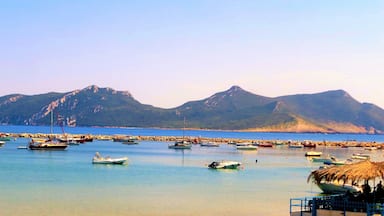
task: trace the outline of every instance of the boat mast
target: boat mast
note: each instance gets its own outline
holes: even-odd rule
[[[53,110],[51,110],[51,113],[50,124],[51,122],[50,127],[50,133],[52,136],[53,132]]]
[[[186,119],[184,115],[184,119],[183,130],[183,140],[185,140],[185,131]]]

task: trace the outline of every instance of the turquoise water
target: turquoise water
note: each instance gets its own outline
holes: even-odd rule
[[[66,151],[34,151],[17,149],[17,145],[27,145],[28,139],[21,138],[6,143],[0,150],[0,215],[200,215],[289,215],[289,198],[317,195],[320,191],[316,186],[307,182],[307,177],[311,170],[315,169],[320,165],[311,163],[304,157],[305,149],[271,148],[261,148],[256,152],[238,151],[232,146],[226,144],[216,148],[193,146],[191,150],[176,150],[167,148],[168,142],[141,141],[139,145],[126,145],[110,141],[97,141],[77,146],[70,146]],[[129,165],[92,165],[91,160],[96,151],[112,157],[129,156]],[[236,160],[243,163],[243,168],[239,170],[221,171],[206,169],[207,164],[214,160]],[[365,151],[358,148],[345,149],[330,147],[316,149],[343,159],[355,153]],[[141,133],[150,133],[161,136],[164,130],[142,129]],[[212,136],[229,135],[245,136],[244,134],[214,131]],[[381,141],[382,136],[364,136],[354,136],[357,140],[369,137],[369,141],[374,140]],[[103,129],[84,128],[89,134],[104,134]],[[126,129],[107,129],[106,134],[122,134]],[[369,152],[375,160],[382,160],[382,151]],[[338,135],[341,140],[350,139],[351,135]],[[0,127],[0,131],[7,132],[13,128]],[[167,131],[169,135],[180,133],[180,131]],[[26,127],[37,131],[39,127]],[[251,136],[264,136],[256,133]],[[134,129],[138,134],[141,129]],[[307,139],[308,134],[301,134]],[[273,136],[280,137],[276,132]],[[283,136],[294,136],[288,134]]]

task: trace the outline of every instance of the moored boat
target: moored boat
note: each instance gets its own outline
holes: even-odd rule
[[[94,158],[93,156],[92,163],[95,164],[123,164],[127,162],[128,158],[126,157],[116,158],[112,158],[108,156],[106,157],[102,157],[99,152],[96,152]]]
[[[302,144],[298,142],[290,142],[288,145],[289,148],[303,148],[304,147],[303,144]]]
[[[273,147],[273,144],[270,142],[262,142],[257,145],[260,147]]]
[[[31,150],[64,150],[66,149],[68,145],[65,143],[63,143],[51,140],[45,140],[37,139],[39,140],[33,139],[29,142],[28,148]]]
[[[235,169],[240,168],[238,167],[242,164],[240,162],[234,161],[228,161],[224,160],[222,161],[214,161],[210,164],[208,166],[209,168],[216,169]]]
[[[5,141],[0,141],[0,147],[2,147],[5,143]]]
[[[236,148],[238,150],[257,150],[258,148],[257,146],[251,145],[237,145]]]
[[[134,136],[126,135],[117,135],[112,138],[112,140],[115,142],[120,142],[124,144],[138,144],[138,137]]]
[[[219,144],[215,142],[208,142],[206,143],[201,143],[200,146],[203,147],[219,147]]]
[[[320,189],[326,194],[343,194],[348,192],[353,193],[362,192],[362,188],[359,187],[354,185],[349,184],[345,184],[336,182],[321,182],[317,184]]]
[[[180,141],[177,141],[173,144],[172,145],[168,145],[168,148],[173,149],[191,149],[192,146],[191,142],[184,140]]]
[[[370,159],[370,155],[359,153],[355,153],[350,157],[353,159],[362,160],[366,160]]]
[[[309,151],[305,153],[305,156],[310,157],[320,157],[322,154],[322,152],[313,151]]]
[[[303,147],[308,148],[316,148],[316,143],[306,140],[302,142]]]

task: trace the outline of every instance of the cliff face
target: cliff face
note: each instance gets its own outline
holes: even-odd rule
[[[384,129],[384,110],[372,104],[360,103],[351,97],[347,92],[340,90],[323,92],[316,94],[303,94],[284,96],[273,98],[265,97],[248,92],[237,86],[232,87],[226,91],[217,93],[205,99],[188,102],[178,107],[171,109],[164,109],[142,104],[136,100],[128,91],[117,91],[110,88],[100,88],[96,86],[90,86],[80,90],[76,90],[65,93],[50,93],[30,96],[17,94],[0,97],[0,124],[27,125],[48,125],[50,121],[49,115],[52,110],[55,114],[55,124],[66,124],[82,126],[109,126],[183,128],[183,119],[186,118],[188,128],[235,130],[244,130],[276,132],[311,132],[334,133],[382,133]]]

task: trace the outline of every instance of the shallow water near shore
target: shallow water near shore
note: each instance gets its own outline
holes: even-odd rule
[[[27,143],[29,139],[19,138],[5,144],[0,150],[0,215],[152,215],[289,215],[289,198],[317,195],[320,191],[315,185],[306,182],[309,173],[320,165],[311,162],[303,155],[309,149],[290,149],[286,147],[262,148],[255,152],[236,150],[233,146],[225,144],[215,148],[201,147],[195,144],[191,150],[178,150],[168,149],[166,142],[141,141],[139,145],[127,145],[110,141],[96,141],[76,146],[70,146],[64,151],[33,151],[16,148]],[[366,151],[361,148],[318,147],[315,151],[321,151],[325,154],[330,154],[342,159],[349,157],[354,153],[360,152],[369,153],[374,161],[383,160],[382,151]],[[112,157],[129,156],[129,165],[92,165],[91,160],[96,151]],[[212,160],[236,160],[243,163],[242,169],[221,171],[205,168]],[[381,141],[382,137],[371,135],[368,141]],[[162,135],[162,130],[152,131],[154,135]],[[108,131],[106,133],[121,134],[121,131]],[[1,132],[15,132],[6,130],[0,127]],[[351,135],[345,135],[344,140],[350,139]],[[212,132],[215,138],[220,132]],[[104,134],[97,129],[95,134]],[[251,136],[263,136],[256,133]],[[144,135],[140,134],[129,133],[133,135]]]

